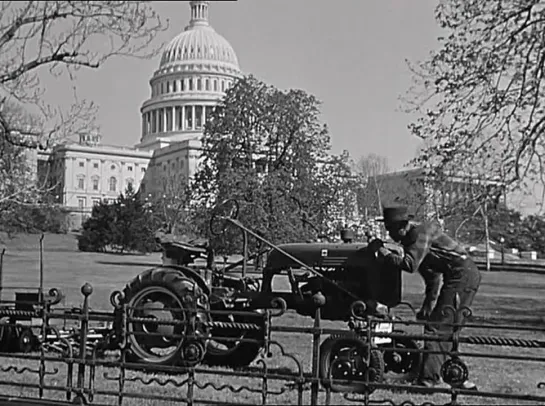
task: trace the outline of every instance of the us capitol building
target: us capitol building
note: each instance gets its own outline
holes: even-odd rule
[[[99,133],[81,134],[78,142],[62,143],[51,150],[38,153],[38,172],[48,171],[56,187],[55,195],[58,203],[68,208],[71,213],[71,228],[79,228],[85,217],[90,215],[92,207],[99,202],[113,200],[130,185],[147,195],[161,192],[169,184],[187,182],[189,177],[195,172],[198,164],[203,126],[211,112],[224,96],[227,89],[242,75],[235,52],[227,40],[215,31],[209,23],[209,1],[190,1],[191,17],[188,26],[167,45],[162,54],[158,69],[154,72],[150,81],[150,98],[141,105],[141,138],[133,148],[102,145]]]

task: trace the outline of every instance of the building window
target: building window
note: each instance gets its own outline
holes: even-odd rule
[[[86,205],[86,198],[83,197],[79,197],[78,200],[78,207],[81,209],[85,207]]]
[[[141,170],[142,173],[145,173],[146,172],[146,168],[142,167]]]
[[[133,167],[132,166],[128,166],[127,169],[128,171],[132,172],[133,171]]]
[[[115,165],[111,165],[111,170],[115,170],[116,169]]]
[[[151,114],[151,123],[152,133],[156,133],[157,132],[156,127],[156,112],[154,111],[152,111],[148,114]]]
[[[205,80],[205,89],[206,91],[210,91],[210,83],[208,78],[206,79]]]
[[[84,167],[84,162],[79,162],[79,167]]]
[[[158,127],[159,125],[158,132],[164,132],[164,109],[159,109],[158,114],[159,112],[158,123]]]
[[[163,94],[164,92],[164,84],[165,83],[161,82],[160,89],[160,94]]]
[[[197,80],[197,86],[196,86],[198,91],[201,91],[202,89],[202,81],[199,77]]]
[[[221,91],[224,92],[225,92],[225,83],[222,79],[221,84]]]
[[[183,124],[182,107],[178,106],[175,107],[176,122],[176,126],[175,130],[182,130],[183,128]]]
[[[206,106],[205,116],[205,120],[208,121],[209,121],[211,116],[212,116],[212,111],[213,113],[214,107],[212,106]]]
[[[117,188],[117,179],[115,177],[111,177],[109,181],[109,189],[111,192],[115,192]]]
[[[92,189],[95,191],[99,190],[99,179],[98,177],[94,177],[92,180]]]
[[[213,84],[213,90],[217,92],[218,90],[218,83],[217,79],[214,79]]]
[[[182,91],[182,93],[185,89],[185,81],[183,78],[180,82],[180,91]]]
[[[188,81],[188,91],[193,91],[193,78],[189,78]]]
[[[127,184],[127,188],[133,188],[134,186],[134,180],[130,178],[129,179],[128,178],[126,182]]]
[[[95,206],[99,205],[100,203],[100,199],[94,198],[92,201],[92,205]]]
[[[187,129],[189,130],[193,128],[192,106],[184,106],[185,112],[185,129]]]
[[[170,108],[166,110],[166,131],[173,131],[173,121],[172,112],[172,108]]]
[[[99,168],[99,164],[98,163],[94,163],[93,166],[96,170],[97,169]]]
[[[77,177],[77,188],[81,190],[85,189],[85,177],[81,175]]]
[[[195,106],[195,128],[197,129],[201,129],[203,124],[202,121],[203,107],[201,106]]]

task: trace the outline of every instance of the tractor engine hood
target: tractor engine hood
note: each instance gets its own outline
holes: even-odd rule
[[[360,243],[296,243],[280,245],[269,253],[264,274],[276,274],[288,269],[301,269],[300,264],[285,255],[281,250],[294,257],[309,267],[317,270],[326,277],[350,289],[352,285],[358,285],[358,291],[353,293],[366,300],[375,300],[390,307],[398,305],[402,299],[402,286],[401,271],[395,268],[386,266],[378,263],[375,257],[367,248],[368,244]],[[400,251],[399,246],[392,244],[385,244],[386,248],[396,251]]]

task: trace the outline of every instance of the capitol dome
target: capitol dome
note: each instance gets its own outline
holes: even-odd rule
[[[175,65],[198,62],[213,63],[233,69],[238,70],[239,68],[237,57],[235,51],[226,39],[215,31],[208,23],[208,19],[206,15],[201,16],[197,15],[192,18],[190,23],[183,32],[170,41],[164,50],[162,56],[160,63],[160,68],[164,68]],[[195,14],[199,10],[195,8]]]
[[[190,1],[191,18],[184,30],[170,41],[163,51],[158,68],[154,73],[150,81],[151,97],[143,103],[141,110],[142,116],[142,136],[138,147],[145,149],[161,148],[172,143],[199,138],[206,122],[213,109],[225,95],[226,90],[242,75],[237,57],[233,48],[225,38],[216,32],[209,22],[208,17],[210,2],[202,0]]]

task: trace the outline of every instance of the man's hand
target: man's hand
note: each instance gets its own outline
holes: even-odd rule
[[[368,248],[374,255],[380,248],[384,247],[384,245],[383,241],[377,238],[371,241],[368,246]]]
[[[432,311],[431,307],[427,305],[423,305],[419,311],[417,312],[416,317],[417,320],[425,321],[429,320]]]

